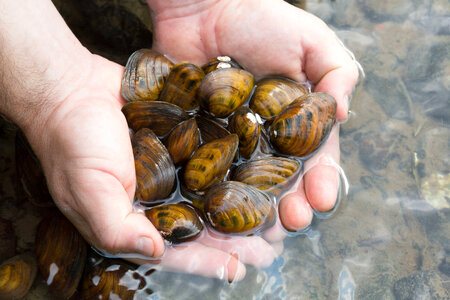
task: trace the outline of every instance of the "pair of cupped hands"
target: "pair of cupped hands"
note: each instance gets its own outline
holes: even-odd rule
[[[136,184],[133,154],[127,123],[121,109],[125,102],[120,95],[121,78],[124,70],[122,66],[90,53],[84,47],[86,71],[71,75],[75,79],[65,93],[65,97],[52,106],[47,115],[44,126],[28,129],[27,134],[42,164],[51,193],[60,210],[67,216],[91,245],[112,254],[137,253],[154,259],[130,259],[140,263],[156,263],[163,269],[231,280],[241,279],[245,274],[245,264],[261,267],[270,265],[283,249],[283,239],[286,235],[285,230],[296,231],[306,228],[313,218],[313,211],[326,212],[334,207],[338,195],[339,177],[336,165],[339,161],[338,127],[334,128],[327,142],[316,155],[305,163],[304,168],[306,172],[294,191],[280,200],[278,209],[279,217],[277,224],[262,236],[238,237],[220,237],[205,233],[197,240],[175,247],[166,247],[161,235],[144,215],[133,210],[132,205]],[[225,0],[221,1],[187,1],[182,5],[176,1],[150,1],[154,32],[153,48],[176,62],[187,61],[201,65],[211,58],[221,55],[231,56],[257,78],[267,75],[282,75],[301,82],[308,80],[312,83],[315,91],[327,92],[337,100],[337,120],[342,121],[347,118],[349,99],[358,77],[357,67],[332,31],[319,18],[279,0]]]

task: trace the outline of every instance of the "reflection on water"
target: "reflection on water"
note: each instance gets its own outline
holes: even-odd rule
[[[450,51],[450,5],[448,0],[401,0],[380,2],[375,0],[315,1],[307,1],[308,10],[316,14],[333,27],[342,40],[354,53],[366,71],[366,78],[360,83],[353,96],[350,119],[341,126],[341,163],[350,183],[349,195],[329,219],[315,218],[309,231],[300,236],[287,238],[284,242],[285,250],[270,267],[259,269],[248,267],[246,277],[241,283],[230,283],[191,275],[156,272],[151,274],[146,286],[154,294],[146,293],[149,299],[351,299],[441,299],[450,297],[450,235],[449,210],[450,204],[450,103],[449,99],[450,73],[449,55]],[[1,123],[0,166],[1,177],[0,194],[0,217],[11,221],[17,238],[16,252],[21,253],[34,248],[34,229],[41,218],[42,210],[15,200],[14,184],[14,134],[5,123]],[[48,295],[44,280],[39,277],[26,299],[46,299]],[[120,51],[128,55],[131,51],[118,49],[116,59],[121,60]],[[88,38],[84,38],[87,44],[94,43]],[[289,1],[298,4],[304,1]]]

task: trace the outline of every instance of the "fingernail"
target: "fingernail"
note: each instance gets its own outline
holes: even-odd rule
[[[137,242],[136,248],[137,252],[138,252],[146,256],[152,257],[154,254],[154,243],[152,239],[147,237],[141,237]]]

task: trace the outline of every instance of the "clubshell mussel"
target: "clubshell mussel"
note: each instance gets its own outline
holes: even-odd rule
[[[133,137],[132,142],[135,161],[136,177],[136,188],[135,197],[138,201],[149,202],[166,198],[172,192],[176,178],[175,169],[171,156],[163,144],[151,130],[147,128],[143,128],[136,133]]]
[[[228,129],[233,133],[237,134],[239,138],[239,152],[241,156],[245,158],[249,158],[254,151],[258,143],[259,138],[261,130],[261,126],[262,122],[258,115],[253,113],[249,107],[245,106],[240,106],[229,119]]]
[[[35,257],[31,253],[26,253],[11,258],[4,262],[0,266],[0,299],[2,300],[21,299],[28,293],[35,279],[37,271],[37,265]]]
[[[254,234],[274,224],[276,214],[273,201],[268,195],[249,185],[240,182],[232,181],[225,181],[216,185],[209,189],[205,196],[205,202],[204,213],[209,223],[216,231],[227,234],[229,233],[242,234]]]
[[[165,144],[175,164],[188,160],[198,147],[200,140],[200,134],[195,117],[181,123],[174,128],[169,135]]]
[[[299,97],[290,104],[275,118],[270,126],[270,140],[277,150],[284,154],[305,158],[316,152],[319,148],[327,139],[336,120],[336,101],[331,95],[324,93],[312,93]]]
[[[278,198],[283,192],[287,190],[290,186],[297,178],[302,166],[301,162],[291,158],[275,157],[266,157],[252,160],[243,163],[232,170],[231,180],[242,182],[259,189]]]
[[[153,50],[149,49],[140,49],[133,53],[128,59],[122,79],[121,93],[123,98],[128,101],[152,101],[158,99],[164,85],[165,81],[169,74],[174,64],[167,58]]]
[[[234,60],[231,57],[227,56],[218,56],[214,58],[213,58],[203,65],[202,68],[205,74],[207,74],[217,69],[228,68],[232,68],[230,67],[242,69],[241,68],[241,66]]]
[[[160,231],[162,236],[167,240],[175,244],[195,239],[200,233],[203,228],[203,226],[194,208],[184,203],[178,203],[174,204],[165,204],[153,207],[145,211],[145,214],[155,227]]]
[[[73,225],[62,215],[55,215],[55,216],[44,218],[38,225],[35,238],[36,254],[40,273],[53,293],[57,296],[66,299],[70,298],[75,292],[80,281],[86,261],[87,245],[83,238]]]

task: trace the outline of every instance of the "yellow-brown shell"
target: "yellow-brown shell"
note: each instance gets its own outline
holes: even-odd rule
[[[336,101],[331,95],[324,93],[311,93],[300,97],[295,100],[284,109],[274,120],[270,127],[270,138],[272,143],[278,151],[284,154],[305,158],[317,151],[321,145],[325,142],[336,120]]]
[[[198,148],[200,140],[200,136],[198,127],[194,117],[181,123],[174,128],[169,135],[165,143],[170,154],[175,164],[188,160],[196,149]]]
[[[205,74],[207,74],[217,69],[234,67],[235,68],[241,68],[241,66],[234,60],[231,57],[227,56],[217,56],[217,57],[210,59],[207,63],[202,66],[202,68]]]
[[[189,117],[183,109],[176,105],[170,103],[159,101],[154,101],[150,102],[131,102],[124,105],[122,111],[126,118],[129,126],[135,133],[142,128],[149,128],[158,136],[162,136],[168,133],[178,124],[183,121],[188,119]]]
[[[304,85],[284,77],[268,77],[257,82],[256,87],[249,104],[251,109],[262,117],[267,120],[271,120],[282,111],[284,107],[285,107],[297,98],[308,93],[308,88]]]
[[[181,203],[175,204],[165,204],[151,208],[145,211],[145,215],[160,232],[165,239],[173,243],[179,243],[195,239],[200,233],[203,228],[203,226],[195,210],[187,204]]]
[[[196,151],[186,165],[184,175],[184,180],[188,188],[194,191],[204,190],[223,179],[232,163],[238,147],[239,140],[236,134],[231,134],[223,138],[205,144]]]
[[[67,299],[73,295],[81,278],[86,259],[87,245],[83,238],[77,230],[66,218],[60,215],[43,219],[37,227],[35,243],[37,260],[40,273],[53,293],[62,298]]]
[[[143,128],[134,135],[132,142],[135,161],[136,177],[136,187],[135,198],[139,201],[150,202],[164,199],[171,193],[174,186],[176,174],[174,165],[171,156],[165,147],[151,130],[147,128]]]
[[[199,88],[198,94],[201,106],[215,117],[224,118],[229,115],[246,101],[252,91],[254,84],[254,79],[253,75],[243,69],[231,68],[222,68],[211,72],[206,75]]]
[[[209,143],[210,142],[227,136],[231,133],[217,122],[207,117],[203,116],[196,116],[196,122],[200,131],[201,140],[201,144]]]
[[[190,63],[180,63],[173,67],[165,83],[162,91],[159,100],[168,102],[179,106],[185,110],[192,110],[198,107],[199,105],[197,98],[197,91],[205,75],[202,69],[195,65]]]
[[[252,234],[266,228],[274,223],[276,214],[273,202],[268,196],[259,190],[253,187],[243,183],[234,181],[224,181],[210,188],[205,196],[205,205],[204,212],[208,221],[215,230],[222,233]]]
[[[149,49],[140,49],[133,53],[128,59],[122,79],[121,93],[123,98],[129,102],[134,101],[152,101],[158,99],[164,85],[164,83],[170,72],[174,64],[167,58],[153,50]]]
[[[37,263],[35,257],[28,253],[16,256],[15,256],[2,263],[0,266],[0,299],[10,300],[15,299],[19,299],[23,297],[27,294],[33,283],[37,272]]]
[[[269,194],[279,197],[282,192],[289,188],[291,184],[295,182],[301,169],[301,162],[293,159],[280,157],[267,157],[263,158],[257,159],[242,163],[234,169],[231,176],[231,180],[242,182],[264,191]]]
[[[246,106],[240,106],[229,119],[228,129],[233,133],[237,134],[239,138],[239,152],[241,156],[245,158],[249,158],[254,151],[258,143],[259,138],[261,130],[261,124],[262,122],[259,117],[255,114]]]

